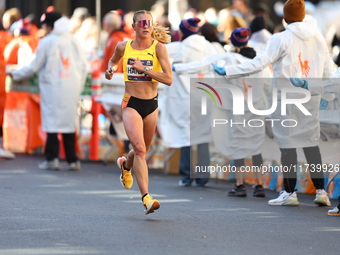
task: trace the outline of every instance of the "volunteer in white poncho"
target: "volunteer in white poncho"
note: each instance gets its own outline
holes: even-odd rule
[[[70,169],[75,170],[81,169],[75,150],[75,140],[77,105],[80,94],[84,87],[87,70],[86,69],[86,61],[80,45],[73,35],[69,34],[69,29],[70,19],[61,16],[59,12],[52,12],[43,14],[41,19],[42,27],[46,29],[50,34],[40,40],[35,57],[32,61],[29,66],[23,68],[12,72],[13,80],[19,80],[28,77],[34,73],[38,73],[39,79],[40,98],[42,125],[43,130],[47,133],[47,137],[45,149],[45,161],[38,166],[42,169],[59,169],[59,163],[58,159],[59,151],[59,143],[57,134],[62,132],[66,158]]]
[[[289,81],[289,78],[299,73],[306,77],[330,77],[332,70],[332,62],[329,56],[325,40],[318,30],[316,22],[314,19],[303,20],[305,16],[305,5],[303,0],[288,0],[284,6],[284,12],[285,20],[288,24],[285,31],[273,35],[263,52],[251,61],[235,66],[227,66],[221,68],[214,66],[216,72],[227,77],[237,77],[249,75],[260,71],[272,63],[274,79],[273,81],[278,90],[278,104],[275,112],[271,115],[272,119],[278,119],[273,126],[273,132],[279,144],[281,152],[281,163],[283,167],[288,172],[284,172],[284,189],[278,198],[268,201],[269,205],[298,205],[299,203],[295,192],[297,159],[296,148],[303,147],[304,152],[308,163],[311,167],[320,167],[322,162],[318,144],[320,134],[319,111],[320,96],[315,96],[302,105],[312,114],[310,116],[306,115],[294,105],[286,105],[287,115],[281,114],[281,102],[280,97],[282,89],[285,88],[295,92],[287,94],[287,98],[292,99],[304,98],[307,95],[299,93],[299,89],[294,87]],[[311,177],[317,192],[314,202],[320,205],[330,205],[329,199],[324,189],[324,182],[323,173],[318,171],[311,169]],[[286,127],[281,123],[285,119],[292,119],[297,122],[297,126],[287,124],[294,127]]]
[[[222,54],[226,52],[226,51],[223,46],[226,43],[221,43],[219,39],[218,31],[216,27],[213,24],[206,22],[199,28],[199,34],[203,36],[204,36],[204,38],[212,44],[215,49],[215,52],[218,54]]]
[[[263,16],[258,16],[253,19],[249,26],[251,32],[251,36],[249,40],[249,44],[257,53],[258,54],[265,48],[267,41],[271,38],[272,34],[265,28],[265,20]]]
[[[312,95],[321,95],[327,93],[333,93],[337,94],[340,93],[340,68],[338,68],[338,69],[328,80],[322,81],[317,80],[313,79],[309,81],[291,77],[290,79],[293,85],[297,87],[301,87],[310,91]],[[330,210],[328,210],[328,215],[333,216],[340,216],[340,196],[338,197],[339,203],[337,206]],[[332,178],[334,179],[339,173],[338,171]]]
[[[234,166],[236,166],[236,185],[234,189],[227,194],[230,196],[242,197],[247,195],[243,180],[243,174],[239,169],[245,165],[245,158],[252,155],[253,165],[260,169],[262,164],[261,145],[263,144],[265,136],[265,125],[255,127],[240,124],[255,119],[264,123],[264,116],[260,116],[253,114],[248,108],[246,103],[244,106],[244,115],[233,115],[233,100],[232,95],[229,90],[223,89],[223,85],[227,84],[238,88],[244,95],[247,101],[247,94],[251,92],[254,109],[263,110],[266,100],[265,95],[265,88],[270,91],[270,86],[269,79],[272,75],[268,67],[265,70],[248,78],[230,79],[223,79],[223,81],[218,81],[215,88],[221,99],[222,104],[213,105],[212,110],[211,119],[227,120],[228,124],[215,125],[212,129],[213,142],[216,148],[224,155],[234,160]],[[250,32],[248,28],[238,28],[233,30],[230,39],[233,46],[232,52],[216,55],[206,57],[200,61],[192,62],[185,64],[175,64],[173,69],[178,73],[183,74],[199,72],[207,68],[212,68],[211,64],[223,59],[226,66],[239,64],[248,61],[256,56],[254,49],[248,46]],[[257,197],[264,197],[265,193],[262,184],[261,170],[257,175],[257,184],[253,195]]]
[[[175,148],[181,148],[180,170],[181,176],[180,186],[190,186],[195,178],[190,178],[191,160],[191,145],[198,145],[198,159],[197,166],[202,166],[206,167],[210,165],[209,144],[211,141],[210,125],[201,114],[200,110],[201,96],[195,91],[190,91],[190,78],[198,78],[198,74],[190,75],[178,75],[174,73],[172,89],[164,88],[164,102],[165,107],[162,107],[159,120],[159,127],[163,140],[165,146]],[[174,42],[166,45],[171,63],[185,63],[201,59],[209,55],[217,53],[213,45],[202,36],[197,34],[199,29],[198,26],[199,18],[190,18],[192,19],[182,20],[180,26],[180,30],[182,38],[182,42]],[[208,181],[209,173],[196,175],[196,184],[203,187]],[[213,72],[203,74],[205,78],[214,77]]]

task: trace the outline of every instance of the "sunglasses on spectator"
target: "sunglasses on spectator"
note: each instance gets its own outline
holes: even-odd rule
[[[142,28],[146,26],[151,27],[153,24],[152,20],[141,20],[134,23],[135,24],[139,25],[137,26],[141,28]]]

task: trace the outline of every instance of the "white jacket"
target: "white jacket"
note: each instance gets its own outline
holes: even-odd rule
[[[272,35],[269,31],[265,29],[261,29],[261,30],[256,32],[251,35],[251,37],[248,42],[250,46],[250,47],[254,48],[258,55],[265,47],[267,42],[271,37]]]
[[[35,57],[32,61],[29,66],[23,68],[12,72],[13,78],[17,80],[27,77],[34,73],[38,73],[39,79],[39,85],[41,100],[41,106],[42,126],[44,131],[50,133],[71,133],[75,132],[76,125],[77,105],[80,94],[85,84],[86,74],[86,61],[85,56],[81,49],[80,45],[73,35],[69,34],[68,29],[70,22],[68,18],[62,17],[54,23],[54,29],[49,35],[41,39],[37,48]]]
[[[330,79],[324,81],[320,81],[316,79],[312,79],[308,80],[308,89],[311,93],[313,95],[321,95],[329,93],[337,94],[340,93],[340,68],[338,68],[338,69],[330,78]]]
[[[211,43],[215,50],[216,54],[224,54],[226,51],[222,45],[218,42],[211,42]]]
[[[167,147],[179,148],[180,147],[204,143],[211,142],[211,135],[209,122],[205,121],[204,116],[201,115],[200,109],[201,99],[193,97],[198,93],[191,93],[190,78],[198,78],[198,74],[188,75],[178,75],[173,71],[173,82],[171,87],[165,87],[163,92],[164,96],[163,101],[164,105],[161,109],[159,118],[158,127],[162,135],[163,140],[163,144]],[[166,45],[171,63],[185,63],[202,59],[208,55],[217,53],[213,45],[200,35],[192,35],[180,42],[173,42]],[[210,77],[214,77],[214,73],[210,72],[204,74],[205,78]]]
[[[294,105],[287,105],[287,115],[281,115],[281,94],[280,92],[283,87],[295,88],[290,82],[288,77],[293,77],[297,74],[301,74],[303,78],[329,78],[332,73],[332,68],[333,64],[329,55],[326,43],[323,37],[318,30],[316,22],[313,18],[302,22],[298,22],[289,24],[284,32],[274,34],[268,42],[265,49],[257,57],[252,60],[236,66],[225,66],[226,76],[230,78],[250,75],[259,72],[271,64],[273,69],[273,86],[278,88],[278,105],[271,118],[281,120],[274,123],[273,130],[274,134],[279,144],[280,148],[292,148],[316,146],[320,137],[319,110],[320,96],[314,96],[303,106],[313,115],[309,116],[304,114]],[[281,124],[284,119],[295,119],[299,124],[295,127],[285,127]],[[286,97],[291,99],[305,97],[298,93],[291,93]]]

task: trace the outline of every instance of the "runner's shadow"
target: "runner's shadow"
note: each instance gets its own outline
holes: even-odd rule
[[[161,222],[163,223],[168,221],[170,220],[159,219],[151,218],[149,217],[153,217],[154,213],[147,215],[143,215],[139,216],[141,215],[130,216],[126,216],[126,220],[127,218],[130,222],[131,220],[134,221],[144,221],[153,222],[158,223],[156,222],[161,223]]]

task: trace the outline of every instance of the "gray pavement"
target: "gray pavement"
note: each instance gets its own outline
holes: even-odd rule
[[[51,255],[60,254],[214,254],[339,254],[340,218],[327,216],[328,207],[318,207],[313,204],[314,195],[299,194],[300,207],[267,206],[267,200],[278,196],[275,191],[267,191],[266,198],[252,198],[252,188],[248,185],[248,198],[235,198],[227,197],[227,193],[233,186],[232,182],[211,180],[207,188],[192,187],[178,187],[179,176],[165,175],[158,171],[150,171],[150,194],[161,202],[161,208],[153,214],[145,216],[136,182],[131,190],[122,189],[119,179],[119,169],[112,163],[106,166],[99,163],[82,163],[82,170],[78,172],[38,170],[37,165],[43,158],[17,154],[16,160],[0,160],[0,254],[8,255],[17,254]],[[332,200],[332,206],[336,205],[338,201]]]

